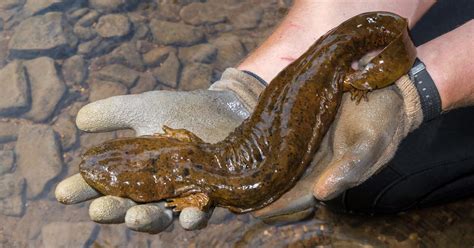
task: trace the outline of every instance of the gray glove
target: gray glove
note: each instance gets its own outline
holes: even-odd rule
[[[163,124],[175,128],[185,128],[193,132],[207,142],[217,142],[224,138],[248,116],[257,102],[258,96],[265,87],[253,77],[236,69],[229,68],[223,73],[222,78],[211,86],[210,90],[201,90],[185,92],[173,91],[153,91],[135,95],[117,96],[91,103],[83,107],[78,113],[76,122],[78,127],[82,130],[90,132],[100,132],[124,129],[134,129],[137,136],[161,132]],[[94,200],[89,207],[89,215],[92,220],[101,223],[125,223],[131,229],[144,232],[157,233],[166,228],[172,221],[172,212],[161,203],[137,204],[131,200],[112,196],[103,196]],[[59,183],[56,189],[56,199],[65,204],[73,204],[92,199],[101,195],[84,182],[79,173]],[[210,215],[195,208],[186,208],[180,214],[180,222],[184,229],[196,229],[205,225]]]

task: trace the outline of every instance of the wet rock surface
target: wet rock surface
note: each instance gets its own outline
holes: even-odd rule
[[[32,58],[41,56],[64,57],[73,50],[77,44],[77,39],[73,33],[71,27],[64,18],[63,14],[58,12],[53,12],[43,15],[31,17],[23,21],[16,29],[9,43],[10,56],[22,58]]]
[[[27,187],[26,196],[30,199],[39,196],[43,191],[49,189],[45,186],[55,177],[58,176],[62,169],[62,157],[60,151],[60,146],[55,136],[53,129],[47,125],[23,125],[20,129],[15,149],[17,154],[17,169],[26,180],[27,182]]]
[[[25,110],[29,105],[29,91],[23,66],[20,61],[14,61],[9,64],[0,70],[0,84],[2,89],[0,92],[0,115],[5,114],[12,114],[18,111]]]
[[[320,207],[306,221],[282,225],[267,225],[248,215],[236,215],[223,208],[215,209],[209,223],[199,223],[198,212],[186,212],[180,225],[177,215],[173,221],[171,212],[155,206],[134,209],[128,216],[128,224],[110,225],[98,225],[89,220],[88,203],[63,206],[54,200],[54,190],[57,184],[67,176],[77,173],[80,153],[89,147],[107,140],[133,134],[127,131],[100,133],[84,133],[75,127],[75,117],[79,108],[89,102],[112,96],[154,90],[187,90],[208,87],[226,67],[235,66],[271,32],[287,11],[292,1],[254,0],[153,0],[148,1],[126,0],[0,0],[0,243],[0,247],[314,247],[461,247],[474,243],[472,231],[474,199],[430,209],[419,210],[396,216],[371,217],[334,214]],[[132,229],[148,227],[163,232],[153,235],[130,231],[127,226]],[[185,231],[181,225],[187,228],[197,225],[206,227],[197,231]],[[140,222],[142,215],[148,215],[150,222]],[[97,192],[91,191],[89,197],[97,197]],[[85,200],[76,198],[68,200],[76,202]]]
[[[187,46],[195,44],[203,40],[204,38],[204,33],[200,30],[190,25],[179,23],[170,22],[153,19],[150,23],[150,28],[154,38],[158,43],[166,45],[170,45]]]
[[[24,116],[37,122],[43,122],[50,117],[59,102],[65,93],[66,87],[63,81],[59,77],[55,62],[53,59],[46,57],[41,57],[36,59],[24,62],[30,83],[32,103],[31,108]]]

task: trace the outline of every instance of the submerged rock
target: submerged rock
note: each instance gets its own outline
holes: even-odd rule
[[[16,29],[9,43],[10,56],[21,58],[32,58],[42,56],[49,56],[54,58],[67,56],[77,46],[77,37],[73,34],[72,29],[64,17],[62,13],[56,12],[52,12],[44,15],[31,17],[23,21]]]
[[[232,35],[223,35],[212,41],[210,43],[214,45],[218,50],[215,63],[215,67],[220,70],[223,70],[229,67],[236,66],[239,61],[246,55],[245,49],[240,40],[238,36]]]
[[[66,59],[62,65],[62,73],[64,77],[66,84],[78,84],[82,83],[85,79],[87,75],[87,69],[85,61],[82,56],[78,55],[75,55],[71,57],[67,59]]]
[[[214,60],[217,54],[217,50],[215,46],[211,44],[201,44],[190,47],[184,47],[179,49],[179,56],[180,60],[186,63],[198,62],[199,63],[212,63]]]
[[[14,61],[9,64],[0,70],[0,85],[2,90],[0,92],[0,115],[11,114],[17,112],[26,110],[29,105],[28,85],[27,84],[26,77],[24,69],[22,65],[19,61]]]
[[[152,90],[155,88],[156,84],[156,80],[151,73],[145,73],[141,75],[140,78],[137,83],[134,87],[130,89],[130,93],[133,94],[137,94]]]
[[[89,6],[103,12],[115,12],[128,10],[139,2],[138,0],[89,0]]]
[[[13,168],[14,158],[14,152],[10,150],[4,150],[0,151],[0,176],[5,174],[11,172],[12,168]]]
[[[171,52],[175,52],[173,51],[177,50],[171,47],[159,47],[151,50],[144,54],[143,55],[143,60],[146,65],[150,66],[154,66],[158,65],[166,60]]]
[[[41,57],[36,59],[24,62],[27,71],[31,87],[32,105],[30,111],[25,114],[26,117],[37,122],[41,122],[47,120],[55,110],[56,106],[63,96],[66,90],[66,87],[64,83],[60,78],[56,69],[56,65],[53,59],[46,57]]]
[[[45,190],[45,186],[54,178],[59,175],[63,167],[62,158],[60,151],[59,143],[55,137],[53,129],[47,125],[23,125],[20,129],[18,138],[15,149],[17,154],[17,169],[27,181],[27,191],[26,195],[29,199],[37,197]]]
[[[98,79],[106,81],[118,82],[123,84],[129,88],[133,86],[135,84],[139,77],[139,73],[123,65],[119,64],[113,64],[105,67],[98,72],[95,75]]]
[[[99,227],[93,222],[88,221],[86,222],[51,222],[42,227],[41,231],[41,235],[43,242],[43,247],[86,247],[88,242],[93,234],[97,232]]]
[[[195,2],[187,5],[183,7],[179,13],[183,21],[189,24],[196,25],[209,24],[213,24],[225,21],[225,13],[221,11],[216,11],[216,6],[211,5],[207,3]]]
[[[182,90],[187,91],[201,89],[206,89],[210,86],[212,78],[212,66],[205,64],[196,63],[190,64],[185,66],[183,70],[180,82],[179,89]]]
[[[123,84],[119,83],[112,82],[106,81],[94,80],[90,85],[90,90],[89,101],[92,102],[110,97],[112,96],[121,95],[127,94],[127,89]]]
[[[120,38],[125,36],[129,34],[131,30],[131,24],[127,16],[118,14],[110,14],[100,17],[100,18],[95,28],[97,32],[101,37],[106,38]]]
[[[59,138],[61,142],[62,146],[62,150],[65,151],[69,150],[73,145],[77,143],[78,137],[78,131],[76,127],[75,123],[71,117],[69,115],[65,114],[61,114],[56,120],[53,125],[53,129],[59,134]]]
[[[154,38],[158,43],[166,45],[170,45],[187,46],[195,44],[199,42],[204,39],[204,33],[200,30],[190,25],[179,23],[170,22],[153,19],[150,23],[150,28]]]
[[[174,88],[177,86],[178,82],[178,75],[180,68],[180,64],[179,60],[175,54],[176,53],[170,53],[165,61],[158,67],[153,69],[152,71],[153,75],[157,80],[159,82],[166,85]]]
[[[134,44],[134,43],[129,42],[127,43],[122,43],[119,47],[115,48],[112,52],[99,58],[93,62],[94,66],[101,67],[110,64],[121,64],[139,71],[144,71],[145,67],[140,54],[138,52]]]
[[[72,1],[70,0],[27,0],[26,4],[24,6],[24,10],[29,14],[35,15],[41,12],[44,13],[44,12],[52,9],[56,9],[70,3]]]
[[[24,4],[26,0],[4,0],[0,1],[0,10],[6,10],[14,8],[20,6]]]

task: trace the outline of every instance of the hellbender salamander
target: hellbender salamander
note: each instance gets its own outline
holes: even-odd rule
[[[334,119],[344,91],[350,91],[358,101],[369,91],[390,85],[409,70],[415,59],[415,49],[408,35],[406,19],[392,13],[382,12],[369,12],[352,17],[317,40],[304,54],[278,74],[261,95],[253,114],[225,139],[215,144],[206,143],[189,131],[164,127],[164,134],[111,140],[91,148],[83,156],[79,169],[86,182],[101,193],[129,198],[138,202],[168,201],[167,205],[177,211],[190,206],[194,206],[204,210],[211,206],[221,206],[238,213],[259,209],[274,201],[291,188],[304,172],[316,152],[321,141]],[[351,65],[367,53],[381,48],[380,53],[361,69],[354,70]]]

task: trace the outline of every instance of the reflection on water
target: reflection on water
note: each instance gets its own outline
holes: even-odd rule
[[[233,66],[262,41],[286,12],[290,1],[274,0],[218,1],[167,0],[129,1],[103,0],[76,1],[64,0],[0,0],[0,247],[202,247],[311,247],[318,246],[357,247],[367,246],[422,247],[472,246],[474,242],[472,227],[474,216],[474,199],[430,209],[420,210],[397,216],[383,217],[351,216],[335,214],[321,208],[309,219],[299,223],[284,225],[267,225],[247,215],[236,216],[222,209],[216,210],[207,228],[197,231],[184,231],[176,222],[161,234],[152,235],[128,231],[123,225],[99,225],[89,221],[87,210],[89,202],[65,207],[54,200],[53,189],[60,180],[77,172],[78,156],[84,148],[111,138],[134,135],[129,130],[99,134],[85,134],[76,129],[74,122],[77,111],[86,103],[115,95],[144,92],[155,89],[188,90],[207,87],[226,67]]]

